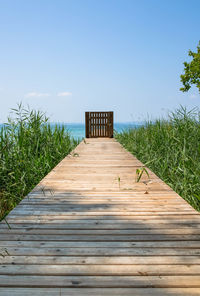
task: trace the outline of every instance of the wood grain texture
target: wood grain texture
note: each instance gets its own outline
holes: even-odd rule
[[[146,288],[142,289],[138,288],[83,288],[85,289],[79,288],[33,288],[17,288],[6,288],[6,291],[4,288],[0,288],[0,296],[9,296],[13,295],[18,296],[58,296],[98,296],[152,296],[198,296],[200,295],[199,288]]]
[[[176,193],[149,170],[150,179],[144,174],[138,184],[136,180],[136,169],[143,165],[113,139],[104,138],[87,139],[79,144],[76,149],[55,167],[21,202],[7,217],[11,230],[3,220],[0,224],[0,296],[58,295],[83,296],[94,295],[99,296],[124,295],[153,296],[164,295],[193,296],[200,295],[200,215]],[[97,123],[101,123],[101,117],[96,117]]]

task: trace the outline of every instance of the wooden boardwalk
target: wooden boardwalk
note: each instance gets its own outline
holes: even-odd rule
[[[139,296],[176,295],[181,296],[200,295],[200,215],[188,204],[150,171],[150,182],[145,175],[139,183],[135,182],[136,169],[142,164],[113,139],[101,139],[88,139],[82,143],[41,181],[39,185],[6,217],[11,229],[3,221],[0,225],[0,253],[5,256],[0,256],[0,296],[61,296],[118,296]]]

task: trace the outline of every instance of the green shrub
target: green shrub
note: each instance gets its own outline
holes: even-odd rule
[[[45,114],[39,111],[35,111],[25,110],[20,103],[17,109],[13,109],[15,115],[14,119],[9,118],[8,123],[0,128],[0,219],[2,219],[12,208],[16,206],[23,197],[27,195],[52,168],[58,163],[76,146],[78,142],[71,138],[69,132],[65,130],[63,126],[56,125],[52,128]]]
[[[143,126],[138,128],[126,130],[121,133],[116,135],[117,140],[128,150],[144,163],[148,163],[148,167],[158,176],[193,206],[195,209],[200,210],[200,113],[198,109],[194,109],[190,111],[188,111],[182,106],[174,112],[170,113],[168,120],[157,120],[154,122],[148,122]]]

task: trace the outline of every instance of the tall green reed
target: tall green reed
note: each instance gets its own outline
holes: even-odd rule
[[[14,118],[8,118],[8,122],[0,128],[0,219],[2,219],[12,208],[16,206],[23,197],[28,194],[43,177],[75,147],[79,142],[71,138],[69,132],[67,132],[63,126],[56,125],[52,128],[45,114],[39,111],[25,109],[20,103],[17,109],[11,109],[14,113]]]
[[[196,209],[200,211],[200,127],[200,111],[196,108],[189,111],[185,108],[181,106],[180,108],[169,114],[169,118],[166,120],[157,120],[154,122],[148,122],[143,126],[139,128],[126,130],[121,133],[116,135],[117,140],[128,150],[144,163],[149,163],[148,167],[187,201]]]

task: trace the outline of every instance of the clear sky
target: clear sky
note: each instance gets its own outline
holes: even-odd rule
[[[181,104],[190,108],[200,105],[200,95],[194,87],[186,94],[179,91],[180,85],[180,75],[183,70],[183,61],[188,60],[187,55],[189,49],[195,50],[200,38],[200,0],[194,0],[129,0],[70,0],[0,0],[0,122],[4,122],[8,116],[10,108],[15,108],[17,103],[21,101],[31,107],[45,111],[51,116],[51,121],[72,122],[84,122],[84,111],[108,111],[113,110],[115,114],[115,121],[122,122],[144,120],[148,116],[152,118],[164,116],[168,110],[172,110]]]

